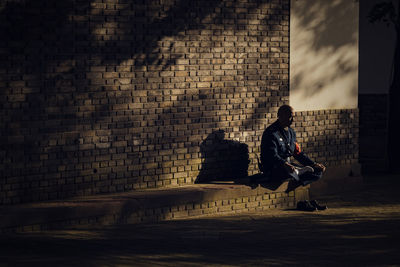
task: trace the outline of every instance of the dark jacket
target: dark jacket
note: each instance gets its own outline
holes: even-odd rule
[[[292,156],[303,165],[313,165],[314,161],[307,157],[301,150],[299,146],[296,142],[296,136],[295,132],[292,128],[288,127],[288,131],[284,130],[280,125],[278,121],[277,121],[267,127],[263,134],[261,142],[261,154],[262,172],[267,173],[278,167],[282,166],[288,159]]]

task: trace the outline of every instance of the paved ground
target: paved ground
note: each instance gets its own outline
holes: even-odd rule
[[[400,196],[399,191],[400,177],[377,177],[369,180],[383,180],[378,183],[369,183],[357,192],[324,197],[321,201],[329,205],[329,210],[311,213],[292,210],[278,210],[259,213],[250,213],[226,217],[211,217],[149,224],[106,227],[95,229],[75,229],[34,233],[26,233],[0,236],[0,266],[7,266],[272,266],[276,265],[317,266],[400,266]]]

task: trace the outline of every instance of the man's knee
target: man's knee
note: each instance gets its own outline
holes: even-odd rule
[[[300,179],[303,183],[303,185],[307,185],[312,183],[313,182],[320,180],[322,177],[322,172],[315,172],[311,173],[306,173],[300,176]]]
[[[282,168],[275,168],[271,173],[271,177],[276,180],[284,181],[290,179],[294,179],[298,178],[294,172],[289,172],[286,168],[280,167]]]

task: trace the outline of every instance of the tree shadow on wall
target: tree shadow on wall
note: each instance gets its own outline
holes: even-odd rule
[[[249,157],[248,145],[235,141],[229,140],[225,140],[225,132],[222,130],[217,130],[208,135],[206,139],[200,144],[200,150],[203,160],[200,172],[195,182],[196,183],[206,183],[218,181],[230,181],[248,177],[248,166],[250,162]]]
[[[134,184],[141,182],[137,170],[128,170],[128,166],[139,162],[139,155],[131,159],[127,155],[136,144],[128,142],[128,147],[110,148],[112,142],[125,140],[125,132],[133,130],[136,141],[146,144],[166,145],[171,142],[183,142],[181,136],[168,138],[142,138],[138,130],[143,120],[141,108],[128,109],[125,105],[136,104],[139,99],[151,105],[160,105],[161,114],[151,118],[147,117],[147,131],[169,132],[172,126],[184,124],[183,120],[176,120],[171,114],[181,115],[186,111],[193,120],[191,124],[207,122],[208,118],[197,118],[193,106],[193,101],[200,98],[202,106],[212,99],[202,99],[203,94],[189,93],[180,95],[168,105],[158,104],[155,98],[162,90],[148,90],[152,84],[158,84],[159,89],[169,89],[170,84],[157,81],[149,82],[151,71],[174,70],[180,59],[184,59],[192,52],[182,46],[182,41],[186,42],[203,40],[202,47],[189,47],[200,53],[218,47],[220,41],[214,41],[212,29],[216,31],[229,30],[236,34],[248,30],[246,20],[260,16],[255,10],[271,0],[250,1],[247,9],[238,9],[244,4],[240,1],[224,2],[226,1],[179,0],[167,5],[167,9],[161,12],[157,0],[132,0],[110,7],[91,0],[62,0],[56,1],[34,0],[30,1],[7,1],[0,6],[0,37],[0,86],[7,87],[0,91],[0,116],[5,120],[1,130],[0,155],[2,156],[0,174],[2,181],[10,177],[19,177],[18,198],[25,199],[47,199],[47,186],[37,186],[42,181],[52,187],[53,198],[65,197],[78,191],[98,193],[101,176],[103,188],[111,187],[115,177],[130,177]],[[281,5],[269,10],[262,25],[263,33],[261,39],[269,39],[270,29],[269,19],[281,14]],[[126,165],[115,168],[108,165],[112,153],[128,157]],[[251,69],[240,70],[243,81],[251,83],[258,77]],[[233,87],[224,89],[225,95],[232,95],[238,89]],[[236,54],[242,51],[241,47],[231,47],[226,50]],[[242,103],[233,105],[235,114],[242,110]],[[261,104],[262,112],[269,113],[270,106]],[[259,118],[253,117],[246,127],[250,128]],[[146,156],[146,161],[156,161],[155,157]],[[211,93],[219,93],[220,88],[213,88]],[[101,129],[108,129],[101,133],[92,134]],[[275,79],[270,78],[269,83],[276,83]],[[125,187],[120,183],[118,191]],[[213,128],[220,128],[217,122]],[[191,145],[198,147],[197,142]]]

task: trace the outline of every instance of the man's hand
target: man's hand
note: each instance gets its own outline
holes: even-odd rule
[[[294,172],[295,171],[295,167],[289,163],[287,162],[284,163],[284,168],[290,173]]]
[[[324,172],[326,169],[327,168],[323,165],[319,163],[315,163],[312,167],[313,167],[315,171],[322,172]]]

